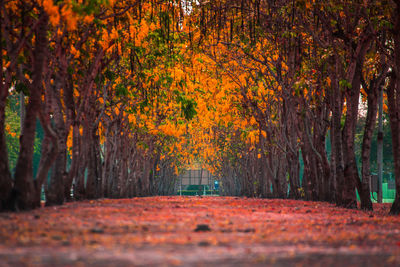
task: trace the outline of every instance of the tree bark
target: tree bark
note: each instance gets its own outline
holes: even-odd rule
[[[66,141],[68,133],[66,127],[62,110],[62,105],[60,101],[60,95],[55,91],[61,89],[61,84],[58,80],[56,83],[56,88],[51,88],[54,90],[48,93],[48,97],[52,98],[52,108],[54,116],[53,117],[55,132],[57,136],[57,140],[58,152],[56,156],[55,163],[52,169],[50,180],[48,187],[46,198],[46,206],[59,205],[63,205],[65,197],[64,194],[64,181],[66,178],[67,172],[66,168],[67,152],[67,148]]]
[[[370,191],[371,172],[370,167],[371,148],[373,131],[374,131],[376,122],[376,117],[378,109],[378,98],[379,90],[383,90],[382,84],[386,75],[387,70],[387,66],[384,66],[381,73],[378,78],[373,78],[370,82],[369,86],[363,85],[368,94],[367,99],[368,107],[364,131],[362,146],[362,196],[360,192],[361,204],[361,209],[367,210],[371,210],[373,209],[371,200]]]
[[[346,117],[344,126],[342,134],[343,149],[344,167],[344,179],[343,201],[343,206],[347,208],[357,208],[357,203],[355,187],[356,189],[355,180],[359,180],[357,167],[355,157],[354,146],[355,128],[357,120],[358,109],[359,89],[349,89],[346,98],[346,102],[347,106]]]
[[[400,1],[396,1],[396,7],[393,13],[392,17],[394,21],[393,37],[394,41],[394,62],[392,62],[392,74],[390,77],[390,82],[389,87],[387,91],[388,97],[389,115],[391,128],[392,138],[392,144],[394,163],[396,193],[395,198],[390,210],[390,214],[395,215],[400,214]]]
[[[24,133],[20,138],[20,152],[17,160],[15,178],[16,206],[18,210],[27,210],[35,207],[35,192],[36,192],[33,179],[32,163],[34,146],[34,142],[36,130],[36,123],[37,115],[40,110],[43,74],[44,65],[47,59],[47,42],[47,30],[48,16],[42,9],[41,11],[36,36],[36,40],[34,54],[33,73],[29,101],[27,106],[26,115],[24,122]]]
[[[8,91],[4,85],[0,85],[1,86],[0,97],[0,211],[4,210],[8,210],[13,208],[11,201],[13,182],[11,178],[11,174],[9,169],[8,154],[5,132],[5,110],[7,94],[5,92],[6,90],[8,94]]]
[[[79,150],[80,144],[79,131],[79,127],[75,122],[72,126],[72,137],[73,141],[72,146],[71,164],[68,173],[64,182],[64,199],[68,201],[72,201],[71,194],[71,190],[74,178],[77,176],[79,164],[80,157]]]
[[[339,55],[335,55],[334,69],[332,77],[332,89],[333,93],[331,95],[332,116],[331,123],[332,155],[334,158],[335,167],[334,165],[334,178],[336,184],[335,199],[337,205],[342,206],[344,202],[343,198],[344,182],[344,173],[343,160],[342,147],[341,124],[341,119],[343,100],[342,94],[339,87],[339,82],[338,78],[339,74],[339,67],[340,63]]]
[[[347,81],[351,82],[351,86],[346,89],[346,118],[342,134],[343,142],[343,152],[345,165],[344,166],[345,181],[344,200],[344,206],[348,208],[357,208],[357,202],[355,188],[356,187],[359,193],[362,205],[365,209],[372,209],[372,205],[370,197],[367,192],[363,188],[359,177],[355,154],[354,140],[355,138],[356,126],[358,113],[358,109],[363,66],[366,53],[369,48],[372,38],[367,31],[362,36],[355,51],[352,55],[354,60],[347,69],[348,75]]]
[[[399,80],[396,76],[396,74],[392,73],[390,84],[387,91],[388,96],[389,112],[390,121],[392,136],[392,144],[394,163],[395,178],[396,192],[395,199],[392,205],[390,210],[390,214],[395,215],[400,214],[400,150],[400,113],[400,84]]]
[[[56,158],[58,151],[58,144],[57,146],[58,139],[56,134],[53,129],[51,125],[50,118],[50,107],[51,100],[48,98],[46,98],[46,102],[43,106],[42,110],[39,111],[39,119],[45,134],[42,141],[41,156],[37,173],[34,183],[36,191],[36,205],[38,208],[41,204],[41,197],[42,187],[46,182],[47,176],[48,178],[48,173]]]
[[[13,209],[12,196],[13,181],[11,175],[9,167],[8,153],[6,140],[5,127],[5,115],[6,103],[9,92],[9,88],[11,84],[11,76],[12,70],[8,67],[4,73],[3,56],[0,56],[0,211]],[[0,0],[0,40],[4,40],[2,36],[8,33],[2,31],[5,24],[5,19],[4,21],[5,14],[2,12],[5,12],[4,1]],[[5,49],[3,41],[0,41],[0,53],[2,53]]]

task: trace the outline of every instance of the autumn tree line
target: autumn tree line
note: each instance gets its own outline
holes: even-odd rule
[[[0,70],[1,83],[0,100],[0,210],[25,210],[39,207],[43,188],[46,196],[46,205],[59,205],[72,198],[76,200],[109,197],[113,198],[169,194],[173,193],[181,155],[177,149],[178,137],[183,134],[184,122],[194,116],[194,105],[176,85],[172,86],[174,79],[170,74],[177,65],[184,61],[182,46],[186,38],[185,33],[177,28],[177,24],[182,18],[182,13],[173,1],[65,1],[41,0],[37,1],[0,1],[0,47],[1,51]],[[11,142],[19,143],[18,155],[11,170],[8,154]],[[38,121],[44,133],[39,152],[34,150]],[[36,173],[33,173],[33,152],[41,154]],[[12,110],[18,110],[18,114],[12,118]],[[20,121],[20,126],[12,123],[12,119]],[[16,97],[22,99],[17,107]]]
[[[226,110],[237,120],[229,125],[219,125],[213,128],[213,144],[219,148],[219,157],[209,157],[209,163],[219,172],[225,194],[245,195],[261,197],[298,198],[332,202],[347,208],[357,208],[356,190],[359,195],[362,209],[372,210],[370,186],[371,172],[370,163],[372,135],[375,130],[380,96],[385,99],[381,108],[387,111],[390,123],[396,182],[396,196],[390,212],[397,215],[400,211],[399,105],[400,71],[400,1],[254,1],[204,1],[198,6],[200,39],[200,47],[216,66],[216,75],[223,80],[222,90],[237,97],[230,100],[230,109]],[[361,166],[357,164],[355,153],[355,134],[360,111],[359,106],[361,100],[368,105],[362,139]],[[300,153],[304,162],[303,178],[300,182]],[[331,149],[327,152],[327,142]]]
[[[42,189],[46,194],[46,205],[58,205],[73,198],[77,200],[107,197],[127,197],[174,193],[177,176],[189,161],[196,160],[208,167],[221,182],[223,194],[328,201],[347,208],[357,208],[356,189],[361,201],[361,208],[371,210],[370,179],[371,144],[381,96],[390,121],[396,183],[396,197],[391,210],[392,215],[400,213],[400,77],[400,1],[313,1],[295,0],[155,1],[68,0],[10,1],[0,0],[1,55],[0,66],[0,210],[23,210],[39,207]],[[361,100],[368,106],[363,132],[361,167],[355,156],[355,137]],[[38,123],[43,130],[40,151],[41,156],[34,176],[33,165]],[[9,159],[10,141],[19,143],[18,155],[14,165]],[[12,123],[12,110],[18,110],[19,123]],[[304,163],[303,176],[300,180],[300,157]]]

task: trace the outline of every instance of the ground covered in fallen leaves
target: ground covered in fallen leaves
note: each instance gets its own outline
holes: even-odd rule
[[[69,203],[63,206],[42,208],[34,211],[17,213],[0,213],[0,266],[208,266],[212,265],[227,266],[392,266],[400,265],[400,216],[387,216],[390,205],[385,204],[374,205],[375,212],[365,212],[358,210],[346,210],[327,203],[286,200],[255,199],[231,197],[175,197],[152,197],[116,200],[106,199],[101,200]]]

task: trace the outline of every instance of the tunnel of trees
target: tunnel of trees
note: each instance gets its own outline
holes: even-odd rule
[[[372,210],[370,186],[371,171],[376,169],[377,140],[385,140],[384,168],[394,173],[396,194],[390,213],[400,214],[400,0],[365,1],[245,0],[192,1],[92,0],[42,0],[38,1],[0,0],[0,210],[25,210],[39,207],[42,193],[46,194],[46,205],[57,205],[73,200],[174,194],[178,173],[193,161],[199,161],[222,182],[221,194],[273,198],[287,198],[326,201],[348,208],[357,208],[357,191],[363,209]],[[377,133],[379,112],[383,113],[385,131]]]

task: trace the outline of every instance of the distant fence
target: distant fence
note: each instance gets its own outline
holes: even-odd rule
[[[177,189],[178,194],[189,195],[202,195],[202,194],[206,195],[215,194],[216,192],[214,186],[214,178],[208,170],[204,169],[190,169],[185,171],[179,176],[179,180],[177,184],[178,188]]]
[[[388,180],[387,182],[383,182],[382,185],[382,196],[383,202],[393,202],[395,197],[395,181],[393,180]],[[377,198],[378,184],[378,176],[374,174],[374,175],[371,176],[370,185],[371,192],[372,196],[372,200],[376,200]]]
[[[182,186],[195,185],[209,185],[213,184],[213,179],[211,174],[208,170],[204,169],[189,169],[191,170],[187,170],[180,175],[179,179]]]

